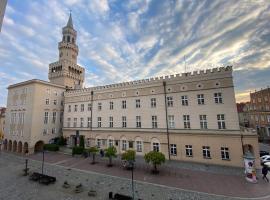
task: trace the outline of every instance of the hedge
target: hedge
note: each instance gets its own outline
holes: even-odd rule
[[[75,146],[77,147],[73,147],[72,150],[72,155],[77,154],[82,154],[84,150],[84,148],[79,146]]]
[[[59,150],[59,146],[56,144],[45,144],[44,146],[44,150],[53,151],[58,151]]]

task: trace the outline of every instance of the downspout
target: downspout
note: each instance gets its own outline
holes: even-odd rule
[[[93,111],[93,91],[91,91],[91,118],[90,131],[92,131],[93,117],[93,113],[92,115]]]
[[[168,146],[167,144],[168,148],[168,157],[170,161],[170,143],[169,136],[168,121],[168,117],[167,112],[168,114],[167,107],[167,100],[166,87],[166,83],[164,80],[163,82],[164,95],[165,101],[165,106],[166,122],[166,128],[167,140]]]

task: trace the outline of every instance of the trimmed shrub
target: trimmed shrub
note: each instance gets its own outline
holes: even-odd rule
[[[85,147],[84,136],[82,135],[80,135],[79,142],[79,146],[84,148]]]
[[[72,155],[79,154],[79,155],[83,153],[84,152],[84,148],[79,146],[76,146],[72,148]]]
[[[45,144],[44,146],[44,150],[53,151],[58,151],[59,150],[59,146],[56,144]]]

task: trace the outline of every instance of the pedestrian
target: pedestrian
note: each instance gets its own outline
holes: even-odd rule
[[[268,167],[266,165],[263,165],[262,172],[263,176],[263,180],[264,178],[268,183],[269,181],[268,177],[267,179]]]

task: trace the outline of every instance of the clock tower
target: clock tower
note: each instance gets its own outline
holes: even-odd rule
[[[62,41],[58,43],[59,56],[59,60],[50,64],[49,65],[49,70],[48,77],[50,81],[55,84],[62,85],[66,86],[67,89],[78,89],[82,88],[84,80],[84,68],[77,64],[77,58],[79,50],[76,43],[77,35],[77,31],[73,27],[72,17],[71,12],[66,26],[62,28]]]

